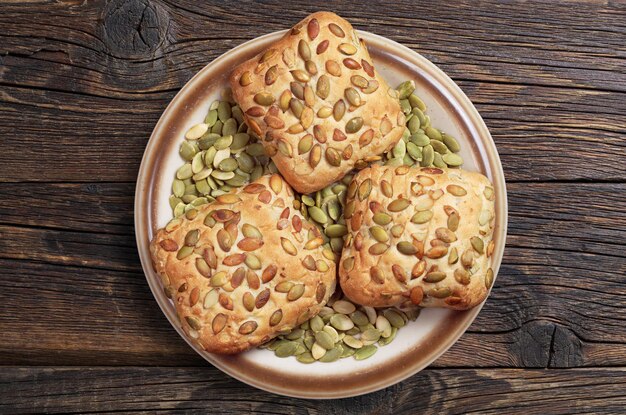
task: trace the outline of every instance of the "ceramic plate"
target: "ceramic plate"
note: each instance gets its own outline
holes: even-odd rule
[[[154,296],[173,327],[206,360],[227,374],[258,388],[284,395],[307,398],[341,398],[373,392],[398,382],[418,372],[439,357],[465,332],[480,310],[480,306],[465,312],[436,309],[424,309],[418,319],[399,331],[396,339],[367,360],[359,361],[349,358],[330,363],[301,364],[293,358],[278,358],[269,350],[255,350],[233,356],[225,356],[207,353],[189,342],[180,326],[173,303],[165,296],[161,282],[152,267],[149,251],[149,243],[156,229],[164,226],[171,218],[172,213],[168,203],[172,179],[182,162],[177,152],[187,128],[203,120],[212,101],[220,97],[220,91],[227,86],[230,69],[265,49],[286,32],[282,31],[259,37],[233,49],[206,66],[183,87],[164,112],[147,145],[138,176],[135,203],[135,222],[137,243],[143,268]],[[360,35],[366,42],[377,69],[392,87],[409,78],[416,81],[418,95],[426,102],[432,125],[455,136],[460,141],[465,169],[482,172],[493,181],[497,197],[496,205],[495,248],[492,267],[496,275],[501,261],[506,235],[507,211],[505,182],[499,158],[493,141],[482,119],[470,101],[453,81],[424,57],[395,42],[361,30]]]

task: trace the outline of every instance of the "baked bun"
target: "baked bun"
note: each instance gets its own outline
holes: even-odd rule
[[[318,11],[297,24],[280,39],[263,52],[235,68],[230,79],[234,99],[242,109],[248,126],[259,136],[266,150],[287,182],[298,192],[309,193],[319,190],[340,179],[355,167],[377,159],[380,154],[393,147],[400,138],[405,128],[405,117],[401,110],[396,91],[390,88],[374,68],[366,46],[348,22],[333,13]]]
[[[358,304],[377,307],[400,306],[444,307],[460,310],[472,308],[485,299],[493,281],[493,272],[490,267],[494,244],[492,238],[495,220],[494,206],[495,198],[493,186],[486,177],[478,173],[454,169],[373,166],[359,172],[348,187],[345,216],[349,231],[339,266],[340,284],[345,295]]]
[[[214,203],[203,205],[170,222],[167,226],[156,233],[150,247],[155,270],[161,277],[167,294],[174,301],[183,329],[206,351],[218,353],[237,353],[263,343],[282,332],[287,332],[319,312],[335,289],[336,266],[332,252],[325,252],[319,229],[304,218],[293,208],[294,192],[277,173],[271,176],[264,176],[233,193],[218,196]]]

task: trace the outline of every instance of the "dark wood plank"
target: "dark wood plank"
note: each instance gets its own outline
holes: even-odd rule
[[[620,414],[626,405],[626,368],[565,370],[457,369],[428,369],[396,385],[374,393],[349,399],[320,401],[297,399],[279,396],[255,389],[228,377],[212,367],[190,368],[48,368],[8,367],[0,371],[0,382],[4,392],[0,400],[0,410],[4,413],[71,412],[85,413],[122,411],[127,412],[207,413],[236,414],[246,413],[265,414],[336,414],[407,413],[434,414],[448,413],[479,414],[563,414],[595,413]]]
[[[0,153],[0,179],[14,181],[134,181],[147,138],[162,111],[178,89],[203,65],[245,40],[290,25],[317,7],[299,1],[285,17],[283,2],[273,1],[248,9],[225,7],[217,2],[171,2],[135,0],[127,3],[97,1],[66,7],[62,4],[50,4],[44,12],[37,4],[5,4],[0,19],[0,62],[4,68],[0,75],[0,134],[13,144]],[[509,180],[623,180],[626,170],[622,161],[626,155],[623,120],[626,115],[626,72],[624,38],[626,10],[618,4],[583,3],[572,6],[550,2],[509,3],[504,6],[483,2],[479,8],[473,2],[413,4],[402,0],[385,6],[384,15],[376,8],[356,11],[350,2],[333,3],[333,9],[353,21],[356,27],[385,35],[425,54],[460,83],[484,116],[493,133]],[[23,120],[39,120],[24,126]],[[33,19],[42,21],[32,26]]]
[[[127,234],[132,231],[135,183],[83,183],[79,184],[57,183],[36,184],[30,183],[0,183],[0,224],[86,232],[96,232],[104,234]]]
[[[28,310],[19,314],[0,315],[4,333],[0,338],[0,361],[15,364],[137,364],[160,365],[197,364],[201,362],[171,328],[151,296],[139,264],[130,220],[133,192],[133,184],[54,184],[48,192],[34,184],[0,183],[0,259],[5,276],[0,282],[0,302],[10,309]],[[509,235],[502,268],[492,295],[468,333],[447,353],[435,363],[439,366],[564,367],[626,365],[625,290],[623,277],[626,273],[623,236],[626,231],[626,200],[622,196],[626,188],[624,184],[515,183],[509,185]],[[9,202],[9,195],[18,195],[22,205],[31,207],[31,214],[25,215]]]

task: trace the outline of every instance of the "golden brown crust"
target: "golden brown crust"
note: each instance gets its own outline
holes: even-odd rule
[[[309,193],[320,189],[341,178],[352,169],[359,160],[369,161],[394,145],[400,138],[405,127],[405,117],[401,110],[394,90],[390,88],[374,68],[366,46],[348,22],[333,13],[319,12],[307,17],[267,50],[235,68],[230,79],[234,99],[242,108],[247,123],[261,138],[266,150],[284,177],[298,192]]]
[[[188,335],[209,352],[222,353],[236,353],[260,344],[314,316],[326,302],[335,289],[336,269],[332,252],[324,252],[318,228],[302,217],[293,207],[293,190],[277,175],[263,177],[234,193],[221,196],[213,203],[201,206],[184,217],[173,220],[155,235],[150,248],[155,269],[162,279],[166,293],[174,302],[183,328]]]
[[[394,167],[373,166],[358,173],[349,186],[345,212],[349,233],[339,266],[340,284],[345,295],[359,304],[378,307],[419,305],[425,307],[443,307],[461,310],[474,307],[485,299],[493,280],[493,273],[490,267],[494,244],[492,238],[495,221],[494,201],[495,197],[492,185],[482,174],[453,169]]]

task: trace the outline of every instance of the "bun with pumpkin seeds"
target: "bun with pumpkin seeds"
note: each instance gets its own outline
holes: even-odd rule
[[[230,79],[234,99],[243,110],[245,119],[250,128],[259,136],[266,150],[283,176],[299,193],[312,193],[340,179],[355,167],[363,167],[370,161],[378,160],[380,154],[394,146],[401,137],[405,127],[405,116],[401,110],[395,89],[390,88],[374,67],[366,46],[348,22],[333,13],[319,12],[309,16],[297,24],[280,39],[263,52],[235,68]]]
[[[336,268],[333,253],[324,249],[320,229],[301,216],[299,211],[293,209],[294,194],[292,188],[277,174],[264,176],[233,193],[218,196],[215,202],[190,210],[182,217],[172,220],[167,226],[156,233],[150,247],[154,268],[161,278],[167,295],[174,301],[184,331],[204,349],[214,353],[237,353],[261,344],[282,333],[289,331],[318,313],[335,289]]]
[[[484,300],[493,282],[491,258],[494,248],[493,233],[495,221],[495,196],[493,186],[482,174],[455,169],[373,166],[359,172],[349,186],[344,214],[349,231],[339,265],[340,284],[345,295],[358,304],[376,307],[400,306],[444,307],[461,310],[472,308]]]

